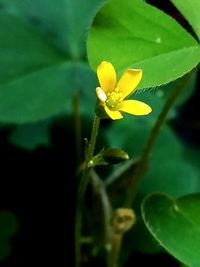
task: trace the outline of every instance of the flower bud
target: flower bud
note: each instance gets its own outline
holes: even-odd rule
[[[105,150],[104,150],[102,154],[103,159],[108,163],[115,164],[122,162],[128,159],[129,159],[129,155],[124,151],[120,149],[116,148],[110,148]]]
[[[131,227],[135,224],[136,220],[136,216],[134,211],[132,209],[124,208],[118,208],[113,212],[112,221],[111,219],[111,224],[113,229],[116,234],[123,234],[131,229]]]

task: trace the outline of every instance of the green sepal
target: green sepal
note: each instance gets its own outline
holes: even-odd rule
[[[105,110],[102,104],[99,100],[97,100],[95,108],[95,112],[97,116],[101,119],[108,119],[109,117],[105,111]]]

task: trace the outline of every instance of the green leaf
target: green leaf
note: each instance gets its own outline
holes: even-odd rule
[[[93,17],[95,12],[102,0],[86,0],[83,5],[81,0],[62,0],[56,1],[42,0],[19,0],[10,0],[10,6],[17,11],[15,11],[18,15],[23,16],[29,19],[32,23],[35,26],[41,31],[45,33],[47,38],[53,43],[71,56],[72,58],[79,59],[85,55],[85,42],[87,29],[90,22]]]
[[[72,2],[67,0],[49,3],[49,1],[34,1],[24,0],[20,1],[10,0],[12,1],[2,3],[3,7],[0,13],[0,120],[1,122],[10,123],[29,123],[44,119],[64,111],[68,112],[72,112],[72,96],[78,91],[80,91],[81,105],[81,112],[89,114],[93,111],[91,103],[95,98],[96,77],[86,63],[79,63],[69,58],[54,47],[50,45],[50,41],[62,48],[61,46],[66,47],[65,51],[71,53],[70,57],[74,58],[73,52],[70,52],[69,46],[82,50],[86,49],[84,43],[86,27],[90,20],[94,11],[97,7],[101,0],[92,1],[88,0],[84,7],[80,9],[80,0]],[[75,19],[74,14],[85,23],[75,23],[69,19]],[[31,26],[27,22],[27,17],[36,27]],[[44,38],[40,35],[38,29],[44,33]],[[84,18],[80,13],[84,12]],[[65,37],[70,39],[64,41]],[[74,42],[70,41],[72,38]],[[83,53],[79,51],[78,54]]]
[[[93,74],[89,69],[87,65],[66,63],[57,66],[44,69],[24,76],[10,83],[0,86],[0,122],[14,122],[19,123],[32,122],[43,119],[66,110],[67,112],[71,112],[72,106],[72,97],[77,91],[82,89],[81,96],[81,101],[83,100],[82,110],[87,113],[92,112],[92,105],[87,105],[90,100],[95,98],[95,90],[88,84],[93,84],[94,80]],[[85,83],[78,87],[81,81],[85,81]],[[88,80],[90,72],[91,73],[92,79]],[[88,90],[82,90],[86,88]]]
[[[65,87],[68,82],[72,85],[70,82],[70,75],[71,65],[66,63],[66,64],[55,67],[46,68],[26,75],[25,76],[21,76],[17,79],[7,84],[0,86],[0,121],[5,122],[12,122],[21,123],[30,122],[46,118],[50,116],[60,112],[64,110],[67,103],[67,99],[69,95]]]
[[[183,0],[185,1],[179,0],[170,0],[177,8],[183,15],[187,20],[194,30],[200,40],[200,15],[199,17],[200,11],[200,1],[198,0]]]
[[[143,178],[137,198],[134,204],[134,209],[137,211],[142,199],[148,194],[155,191],[165,192],[166,193],[171,194],[175,197],[179,197],[190,193],[199,192],[200,188],[199,171],[188,159],[190,155],[174,133],[165,123],[160,131],[151,154],[148,171]],[[140,155],[152,127],[155,122],[156,113],[153,116],[141,117],[140,118],[131,116],[117,122],[112,122],[111,126],[106,131],[107,137],[111,146],[119,146],[129,153],[130,157],[136,158]],[[130,177],[132,177],[133,169],[130,169],[130,164],[126,164],[116,170],[106,181],[109,194],[114,207],[122,206],[126,197],[127,188],[129,187]],[[128,246],[124,256],[126,258],[135,249],[143,252],[144,253],[154,253],[159,250],[159,247],[155,245],[147,232],[144,232],[143,226],[139,222],[137,224],[126,238],[127,242],[125,241]],[[155,102],[153,103],[149,97],[150,105],[158,111],[163,99],[155,96]],[[199,165],[199,154],[195,153],[193,157],[196,159],[196,164]],[[148,104],[148,94],[145,100]],[[136,94],[143,97],[143,94]]]
[[[61,62],[63,62],[63,55],[54,48],[49,45],[38,33],[23,20],[15,16],[7,14],[0,14],[0,86],[6,83],[11,83],[15,79],[19,79],[19,76],[23,76],[26,74],[30,74],[35,72],[39,70],[40,71],[47,67],[49,67]]]
[[[156,191],[168,193],[174,197],[179,197],[187,194],[199,192],[200,188],[199,183],[199,177],[197,168],[184,158],[183,151],[184,151],[184,147],[171,129],[165,125],[163,125],[158,136],[151,154],[148,171],[144,176],[140,189],[140,194],[144,196],[149,193]],[[186,183],[187,179],[191,182]]]
[[[190,161],[186,160],[183,153],[184,147],[170,128],[165,124],[161,129],[158,135],[153,148],[150,159],[147,172],[145,174],[141,183],[139,194],[140,198],[141,198],[153,191],[159,191],[171,194],[175,197],[179,197],[187,194],[199,192],[200,188],[199,181],[199,173],[197,168],[192,165]],[[120,147],[128,153],[130,157],[135,158],[140,156],[154,123],[156,119],[144,118],[136,118],[132,117],[120,121],[115,124],[113,123],[111,127],[106,131],[107,138],[111,146],[116,146]],[[128,163],[127,165],[123,166],[107,178],[107,184],[109,187],[110,194],[114,196],[113,201],[116,206],[121,204],[124,200],[126,196],[126,191],[129,186],[133,170]],[[186,183],[187,179],[191,182]],[[114,193],[119,191],[119,194]]]
[[[79,63],[81,64],[76,64],[73,69],[74,74],[73,81],[73,88],[77,88],[75,89],[79,92],[80,98],[80,104],[81,114],[93,118],[95,110],[96,96],[95,88],[97,87],[98,83],[96,74],[91,70],[90,66],[86,63]],[[73,93],[74,95],[74,91],[73,89]]]
[[[91,66],[95,69],[101,61],[105,60],[110,61],[114,64],[118,73],[122,73],[128,67],[143,69],[143,79],[138,88],[144,88],[156,86],[164,84],[176,79],[191,70],[199,63],[200,57],[200,47],[193,37],[188,33],[174,20],[159,10],[140,0],[129,1],[111,0],[100,10],[94,20],[91,28],[89,32],[88,43],[88,55]]]
[[[161,153],[160,156],[160,161],[158,165],[158,154],[153,158],[149,170],[142,181],[141,186],[140,194],[145,195],[151,192],[157,191],[161,192],[165,192],[175,197],[179,197],[190,193],[194,193],[198,192],[200,188],[199,184],[198,173],[197,169],[192,166],[186,161],[184,161],[182,157],[174,156],[171,155],[171,158],[169,159]],[[189,181],[188,183],[184,181]],[[158,153],[158,149],[156,152]],[[169,152],[168,155],[169,158]]]
[[[191,75],[189,80],[184,86],[184,88],[181,93],[176,100],[174,104],[175,109],[178,105],[178,107],[182,105],[191,97],[195,90],[196,86],[197,79],[198,75],[198,68],[196,68]],[[177,86],[179,86],[180,80],[180,79],[176,80],[175,81],[163,86],[158,88],[157,93],[160,97],[164,98],[165,100],[169,98],[169,97]],[[174,115],[173,113],[172,115]]]
[[[5,13],[5,12],[10,14],[14,14],[16,13],[16,9],[14,5],[13,4],[13,0],[8,1],[6,0],[0,0],[0,12]]]
[[[183,156],[184,157],[186,161],[190,162],[190,164],[196,168],[197,168],[199,175],[198,175],[200,179],[200,167],[199,163],[200,153],[200,148],[197,146],[194,147],[194,146],[185,145],[184,147]],[[200,180],[199,178],[199,182],[200,184]]]
[[[139,117],[133,116],[128,116],[124,119],[117,122],[117,123],[113,122],[111,126],[105,133],[108,140],[111,146],[120,147],[128,153],[132,157],[138,157],[141,153],[144,147],[148,137],[155,123],[157,114],[152,114],[152,117],[148,116]],[[176,157],[181,155],[182,150],[182,146],[180,142],[171,129],[165,123],[159,133],[155,142],[154,149],[153,147],[152,157],[156,156],[156,161],[161,154],[170,161],[172,156]],[[169,152],[173,149],[173,155],[169,156]],[[162,102],[161,103],[157,103],[158,107],[155,107],[156,109],[160,106]],[[159,101],[159,97],[157,100]]]
[[[51,141],[50,142],[49,128],[51,121],[52,120],[47,120],[43,121],[40,121],[36,123],[30,123],[19,125],[16,126],[9,137],[9,142],[15,145],[15,146],[30,150],[37,148],[39,146],[46,146],[50,145]]]
[[[159,252],[163,250],[163,249],[159,244],[148,231],[141,217],[137,215],[137,218],[136,223],[131,229],[124,237],[123,240],[121,252],[121,256],[122,266],[124,266],[127,261],[135,251],[138,251],[142,253],[149,254],[154,254]]]
[[[95,84],[94,74],[89,69],[87,64],[80,64],[73,62],[67,62],[64,56],[58,51],[48,45],[33,28],[29,26],[21,19],[12,15],[0,14],[0,103],[0,122],[19,123],[33,122],[44,119],[50,116],[65,111],[71,111],[71,97],[76,91],[87,88],[82,94],[83,96],[88,95],[93,88],[88,89],[88,85]]]
[[[162,246],[171,254],[179,260],[189,266],[194,267],[199,267],[200,257],[200,214],[199,210],[200,204],[200,194],[186,196],[177,200],[173,199],[169,196],[159,193],[155,193],[148,196],[144,201],[142,205],[142,213],[144,221],[147,227],[151,233],[160,244]]]
[[[3,122],[21,122],[38,120],[59,112],[65,108],[67,96],[67,91],[65,90],[66,78],[66,73],[69,66],[67,63],[63,65],[63,60],[60,53],[46,43],[30,26],[26,25],[23,20],[11,15],[0,14],[0,103],[0,120]]]
[[[15,215],[8,211],[1,211],[0,214],[0,260],[3,260],[9,256],[11,251],[10,243],[10,239],[18,230],[19,226],[18,221]]]
[[[68,112],[72,112],[72,96],[78,91],[80,91],[81,111],[85,114],[93,114],[94,112],[95,104],[91,106],[91,103],[95,103],[95,92],[96,78],[93,72],[89,68],[87,64],[77,64],[71,62],[47,68],[22,76],[10,83],[0,86],[0,122],[9,122],[20,123],[33,122],[47,118],[52,115],[54,115],[64,111]]]

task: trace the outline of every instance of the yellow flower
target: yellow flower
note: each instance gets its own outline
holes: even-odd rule
[[[113,66],[110,62],[104,61],[97,67],[97,74],[99,82],[101,87],[96,87],[96,92],[102,106],[107,114],[111,119],[115,120],[123,118],[121,112],[125,112],[129,113],[133,115],[145,115],[151,113],[151,107],[144,103],[140,101],[134,100],[125,100],[134,91],[136,87],[139,83],[142,77],[142,69],[127,69],[123,74],[118,82],[116,78],[116,72]]]

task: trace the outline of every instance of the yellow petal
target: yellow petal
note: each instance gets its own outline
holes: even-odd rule
[[[117,105],[117,109],[121,111],[129,113],[133,115],[145,115],[149,114],[152,110],[151,107],[144,103],[140,101],[134,100],[126,100]]]
[[[119,88],[119,91],[123,93],[123,98],[125,98],[132,93],[139,83],[142,77],[142,70],[140,69],[127,69],[123,74],[120,79],[117,85],[117,88]]]
[[[118,111],[114,111],[110,110],[107,106],[104,106],[105,111],[110,118],[114,120],[121,119],[123,118],[122,114]]]
[[[104,61],[98,66],[97,71],[97,73],[98,79],[102,89],[103,89],[105,93],[107,93],[113,91],[115,87],[116,83],[116,74],[115,70],[113,66],[110,62]]]

